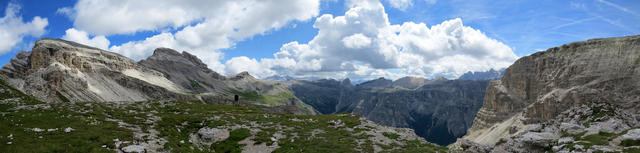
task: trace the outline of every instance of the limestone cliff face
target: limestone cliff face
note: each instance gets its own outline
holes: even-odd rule
[[[519,131],[523,131],[529,125],[546,121],[555,117],[562,112],[578,105],[600,102],[604,102],[637,114],[640,106],[640,36],[623,37],[602,39],[594,39],[582,42],[577,42],[556,47],[524,57],[518,60],[506,70],[502,79],[490,82],[483,104],[475,119],[472,127],[465,138],[483,144],[493,144],[501,138],[516,135]],[[512,132],[507,132],[505,128],[510,128]]]
[[[174,92],[180,92],[182,89],[163,77],[161,73],[140,66],[130,59],[110,52],[68,41],[53,39],[44,39],[36,41],[32,52],[21,52],[2,68],[3,80],[20,90],[44,100],[51,101],[139,101],[152,99],[169,98],[187,99],[190,97],[177,94]]]

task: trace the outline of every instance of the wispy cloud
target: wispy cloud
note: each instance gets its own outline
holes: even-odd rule
[[[569,26],[578,24],[589,21],[597,19],[597,17],[590,17],[592,18],[587,18],[579,20],[575,20],[575,21],[559,25],[551,28],[551,30],[555,30]]]
[[[631,14],[635,16],[640,16],[639,14],[626,8],[614,3],[604,0],[598,0],[596,1],[604,4],[615,8],[621,11]]]
[[[639,32],[635,29],[629,28],[629,27],[623,24],[618,21],[615,21],[605,17],[598,15],[594,14],[590,14],[593,16],[610,24],[620,28],[626,30],[630,32]]]

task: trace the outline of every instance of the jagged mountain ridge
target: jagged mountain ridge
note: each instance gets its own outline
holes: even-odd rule
[[[464,80],[498,80],[503,76],[505,69],[506,68],[504,68],[497,70],[491,69],[487,71],[483,72],[472,72],[470,71],[462,75],[457,79]]]
[[[513,148],[532,141],[536,141],[537,145],[530,146],[528,152],[543,152],[545,145],[550,149],[557,140],[556,151],[576,149],[558,145],[560,140],[569,125],[575,130],[588,132],[584,136],[606,132],[617,134],[623,134],[628,130],[639,126],[637,122],[640,98],[640,35],[614,38],[596,39],[580,42],[576,42],[556,47],[521,58],[508,68],[502,78],[489,83],[483,106],[478,113],[471,128],[466,136],[457,142],[468,145],[469,141],[500,151],[515,152],[524,152]],[[627,148],[621,147],[619,142],[609,142],[602,147],[596,148],[584,147],[581,151],[609,149],[613,151],[621,151]],[[570,141],[581,139],[585,137],[576,137]],[[612,137],[609,141],[620,138]],[[596,143],[585,140],[588,144]]]
[[[430,80],[424,78],[406,77],[393,81],[381,78],[364,82],[353,86],[348,78],[342,81],[330,79],[325,79],[310,81],[290,81],[290,87],[298,98],[310,105],[323,114],[332,114],[346,112],[361,115],[366,118],[380,124],[397,127],[405,127],[414,129],[418,135],[425,137],[428,141],[440,144],[448,144],[455,141],[457,137],[462,137],[470,126],[477,111],[481,106],[484,93],[488,80],[448,80],[441,78]]]
[[[53,102],[58,101],[93,101],[100,102],[166,100],[170,99],[181,100],[199,100],[219,103],[233,99],[233,95],[241,95],[242,101],[247,103],[272,107],[279,107],[278,110],[295,113],[315,114],[315,110],[297,99],[285,88],[275,83],[258,80],[245,72],[232,76],[223,76],[211,70],[196,57],[186,52],[180,53],[174,50],[166,48],[159,48],[155,50],[153,55],[146,59],[138,62],[117,54],[73,42],[57,39],[44,39],[36,41],[32,52],[21,52],[2,68],[0,78],[17,89],[45,101]]]

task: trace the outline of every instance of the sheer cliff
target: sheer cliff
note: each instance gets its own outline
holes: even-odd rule
[[[619,133],[634,127],[638,126],[635,117],[639,115],[640,99],[640,35],[614,38],[598,39],[572,43],[556,47],[521,58],[508,68],[501,79],[489,83],[483,104],[466,136],[460,141],[471,141],[479,144],[491,146],[505,141],[512,145],[524,142],[525,137],[535,134],[537,138],[547,138],[553,141],[558,140],[562,135],[561,125],[579,125],[580,129],[590,129],[591,133],[606,132]],[[541,132],[548,132],[546,136],[537,135]],[[515,152],[519,151],[506,149],[502,151]],[[617,128],[607,128],[615,125]],[[594,148],[584,148],[585,151]],[[611,143],[611,146],[620,145]],[[600,113],[605,111],[613,113]]]

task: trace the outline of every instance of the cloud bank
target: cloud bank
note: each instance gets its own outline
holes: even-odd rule
[[[118,0],[110,1],[80,0],[71,8],[61,8],[57,12],[68,15],[73,21],[75,28],[67,30],[67,36],[72,32],[84,32],[89,35],[76,40],[86,40],[93,35],[96,40],[84,42],[100,42],[104,44],[105,41],[101,41],[102,36],[106,36],[122,34],[132,34],[143,31],[160,31],[160,33],[138,41],[134,41],[115,46],[108,47],[110,50],[137,60],[144,58],[152,54],[153,50],[158,47],[168,47],[188,51],[199,57],[214,70],[224,73],[224,66],[220,61],[224,54],[217,50],[233,47],[235,43],[259,34],[278,29],[293,21],[301,21],[308,20],[318,15],[319,11],[319,0],[298,0],[294,1],[282,0],[265,1],[259,0],[218,1],[200,0],[175,1],[169,0],[141,1],[130,1]]]
[[[238,65],[238,63],[246,63],[252,68],[236,66],[227,67],[227,72],[238,72],[247,70],[251,73],[261,77],[273,75],[285,75],[301,77],[313,76],[318,77],[345,78],[366,78],[385,77],[394,79],[404,76],[422,76],[431,77],[438,75],[456,77],[468,71],[485,71],[492,68],[497,69],[507,67],[518,58],[513,52],[511,48],[500,42],[490,38],[480,31],[464,25],[460,18],[452,19],[430,27],[422,23],[407,22],[397,25],[389,23],[388,15],[385,13],[383,5],[377,1],[351,1],[348,5],[349,9],[344,16],[335,16],[326,13],[315,20],[314,27],[318,29],[318,34],[308,43],[291,42],[283,45],[278,53],[274,53],[274,58],[252,59],[245,57],[235,57],[226,62],[227,65]]]

